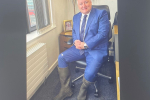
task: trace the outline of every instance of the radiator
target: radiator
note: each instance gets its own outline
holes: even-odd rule
[[[27,75],[26,73],[27,77],[27,100],[31,100],[30,99],[37,90],[41,85],[44,81],[48,75],[48,62],[47,55],[46,44],[44,43],[37,43],[27,48],[27,56],[26,54],[27,58]]]

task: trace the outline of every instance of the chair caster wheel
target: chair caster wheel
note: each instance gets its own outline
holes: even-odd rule
[[[78,73],[79,71],[79,69],[75,69],[75,72]]]
[[[74,88],[75,86],[75,84],[73,83],[71,83],[71,88]]]
[[[94,95],[96,97],[100,96],[99,95],[98,92],[95,92]]]
[[[113,84],[113,79],[112,78],[108,80],[109,84]]]

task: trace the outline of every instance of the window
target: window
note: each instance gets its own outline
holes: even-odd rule
[[[34,7],[33,0],[27,0],[27,14],[28,28],[28,33],[32,31],[36,30],[36,25],[35,12]]]
[[[50,0],[27,0],[27,12],[28,28],[28,33],[29,33],[37,29],[39,30],[49,25],[50,25],[49,9],[47,8],[49,8],[48,4],[50,3],[48,1]]]

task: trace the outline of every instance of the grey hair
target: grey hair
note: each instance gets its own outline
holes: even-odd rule
[[[77,4],[78,4],[78,0],[77,0]],[[91,0],[89,1],[93,2]]]

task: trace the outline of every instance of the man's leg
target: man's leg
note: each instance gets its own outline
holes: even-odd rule
[[[72,47],[68,49],[59,55],[58,60],[58,64],[59,68],[58,66],[58,71],[60,79],[61,87],[59,94],[53,99],[56,100],[62,100],[67,97],[71,96],[73,94],[71,89],[69,85],[70,81],[70,72],[67,66],[68,66],[68,63],[71,62],[81,59],[85,57],[84,55],[81,56],[79,52],[79,50],[77,50],[73,45]]]
[[[85,100],[86,98],[87,90],[90,84],[94,83],[96,78],[96,75],[101,65],[101,61],[100,60],[102,59],[97,59],[93,58],[90,54],[86,53],[86,61],[87,65],[85,71],[83,79],[83,83],[80,88],[80,91],[78,96],[78,100]]]
[[[79,50],[74,47],[76,46],[72,46],[72,47],[61,53],[58,57],[58,64],[60,68],[64,68],[67,67],[69,62],[71,62],[81,59],[86,57],[84,55],[80,55],[80,54]]]
[[[100,67],[101,67],[103,59],[103,57],[99,58],[101,57],[97,58],[99,59],[93,58],[89,53],[86,58],[86,62],[87,64],[84,74],[85,79],[90,82],[95,82],[97,73],[98,73]]]

